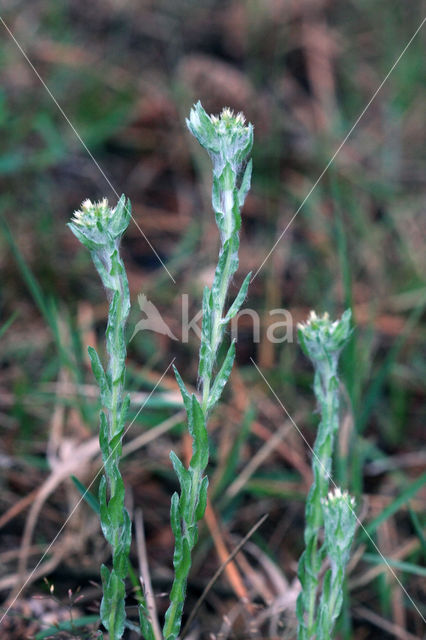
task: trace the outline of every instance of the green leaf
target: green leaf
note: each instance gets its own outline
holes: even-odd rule
[[[191,409],[191,402],[192,404],[191,396],[187,390],[183,381],[175,365],[172,364],[175,375],[178,384],[180,389],[185,408],[188,414],[190,413]]]
[[[172,450],[169,455],[175,472],[178,477],[181,489],[181,493],[179,505],[180,505],[180,512],[183,518],[187,519],[186,509],[190,495],[191,489],[191,476],[188,470],[184,466],[181,461],[175,453]]]
[[[426,559],[426,541],[424,533],[418,517],[414,510],[408,505],[408,510],[413,526],[418,537],[421,543],[423,552],[424,559]]]
[[[129,572],[129,563],[128,559],[131,541],[131,521],[126,509],[123,509],[123,523],[120,528],[120,532],[118,542],[114,550],[113,559],[113,567],[119,577],[124,580],[127,576]]]
[[[220,253],[215,273],[211,294],[213,306],[217,311],[221,312],[221,289],[224,277],[226,277],[225,271],[229,255],[232,250],[232,245],[231,238],[225,241]]]
[[[210,374],[212,367],[212,357],[213,357],[211,345],[211,329],[212,321],[211,298],[211,293],[208,287],[205,287],[203,294],[203,302],[202,307],[203,311],[202,326],[202,332],[200,350],[198,375],[202,379]]]
[[[177,572],[180,566],[182,558],[182,549],[183,539],[181,523],[181,516],[179,506],[179,497],[176,491],[172,496],[171,501],[170,518],[171,526],[175,540],[173,559],[173,565],[175,569],[175,579],[177,576]]]
[[[109,470],[111,466],[110,450],[109,441],[109,427],[105,413],[101,410],[100,415],[99,440],[102,457],[106,472],[107,475],[109,475]]]
[[[0,328],[0,339],[6,333],[9,328],[13,323],[18,315],[18,312],[14,312],[3,324]]]
[[[121,640],[125,627],[126,616],[125,607],[125,586],[123,581],[119,577],[113,568],[110,574],[108,586],[108,598],[111,606],[108,612],[109,623],[109,627],[105,627],[110,631],[111,640]],[[114,631],[111,630],[111,619],[114,623]],[[105,624],[104,619],[102,624]]]
[[[155,640],[155,635],[150,621],[148,615],[148,611],[144,605],[140,604],[138,608],[139,614],[140,627],[144,640]]]
[[[92,252],[97,250],[101,248],[102,244],[95,241],[86,235],[82,229],[77,225],[71,222],[70,221],[67,225],[76,237],[80,242],[84,246]]]
[[[225,233],[225,214],[223,210],[222,193],[218,177],[214,175],[213,177],[212,194],[212,204],[215,215],[216,223],[221,234],[221,235]]]
[[[204,413],[195,395],[192,395],[192,406],[193,428],[193,455],[189,466],[194,469],[204,470],[208,463],[209,449],[207,432]]]
[[[219,400],[226,384],[230,376],[235,358],[235,341],[232,341],[227,353],[224,361],[216,377],[209,396],[208,405],[209,412],[216,404]]]
[[[305,623],[304,614],[305,609],[304,594],[302,590],[297,597],[296,606],[296,614],[298,621],[298,640],[307,640],[307,628]]]
[[[112,218],[110,231],[112,236],[117,237],[121,236],[126,230],[129,224],[131,217],[131,203],[129,199],[126,200],[124,193],[122,194],[115,208],[115,212]]]
[[[368,524],[361,536],[362,540],[366,538],[368,533],[370,536],[385,520],[393,515],[403,505],[415,495],[426,483],[426,473],[424,473],[409,485],[395,500],[385,507],[381,513]]]
[[[116,459],[121,456],[121,449],[122,449],[121,445],[124,427],[120,427],[122,428],[110,439],[109,446],[111,458]]]
[[[233,232],[237,235],[241,227],[241,218],[239,201],[239,197],[238,190],[234,187],[233,194],[233,204],[232,208],[233,226]]]
[[[78,478],[71,474],[71,479],[78,490],[81,494],[83,498],[87,503],[93,510],[97,515],[100,515],[100,509],[99,502],[93,493],[90,492]]]
[[[109,586],[110,582],[110,572],[106,565],[102,564],[100,572],[101,576],[103,591],[103,597],[101,602],[100,611],[100,616],[103,624],[108,630],[109,622],[108,613],[112,606],[111,590]]]
[[[302,350],[306,357],[310,357],[308,349],[306,345],[306,344],[303,331],[299,328],[297,332],[299,344]]]
[[[104,536],[111,546],[114,542],[114,529],[110,519],[106,497],[106,492],[107,486],[105,477],[102,477],[100,482],[99,489],[99,501],[101,521],[101,526]]]
[[[175,580],[170,597],[172,603],[166,613],[165,618],[165,623],[163,633],[165,636],[166,640],[176,640],[179,635],[183,610],[183,603],[185,595],[185,585],[180,581]],[[171,619],[171,615],[173,607],[177,607],[174,613],[173,619]],[[172,597],[173,593],[176,597]]]
[[[119,254],[117,249],[115,249],[111,254],[110,258],[111,260],[110,276],[118,276],[122,275],[124,268],[123,270],[123,265],[120,259]]]
[[[230,163],[227,161],[219,177],[219,186],[222,191],[233,191],[235,187],[235,177],[236,179],[235,173]]]
[[[38,633],[34,636],[34,640],[44,640],[50,638],[55,635],[62,631],[69,632],[73,632],[75,629],[80,628],[97,623],[99,620],[99,616],[95,615],[88,615],[78,618],[74,618],[71,620],[60,622]]]
[[[124,429],[124,428],[128,413],[130,405],[130,396],[131,395],[127,394],[124,399],[121,406],[120,415],[118,423],[118,427],[121,433]]]
[[[199,521],[204,515],[206,509],[207,499],[207,494],[209,481],[207,476],[204,476],[201,482],[199,492],[199,496],[195,516],[196,521]]]
[[[101,401],[104,406],[109,406],[110,402],[110,389],[105,372],[99,357],[96,351],[93,347],[89,346],[88,349],[88,353],[91,363],[92,370],[96,380],[100,388],[101,394]]]
[[[188,575],[191,565],[191,549],[188,541],[185,537],[183,540],[183,548],[182,559],[180,567],[181,576],[182,575],[186,577]],[[185,586],[186,580],[185,580],[183,589],[185,590]],[[183,597],[185,594],[183,592]]]
[[[362,556],[362,560],[376,565],[384,565],[393,567],[399,571],[403,571],[407,573],[420,576],[426,579],[426,568],[415,564],[414,563],[394,560],[392,558],[384,557],[371,553],[366,553]]]
[[[114,284],[112,279],[109,274],[109,272],[106,268],[104,262],[100,258],[101,253],[97,251],[92,251],[91,254],[92,260],[100,277],[103,284],[106,289],[108,294],[108,298],[110,298],[110,292],[114,289]],[[102,249],[102,255],[103,255],[110,250],[107,247]],[[110,320],[110,317],[107,319]]]
[[[190,117],[186,121],[187,126],[190,131],[198,141],[207,151],[212,152],[218,150],[217,145],[217,138],[214,125],[202,106],[200,100],[191,108]]]
[[[108,503],[108,511],[110,520],[113,527],[116,528],[123,522],[124,498],[124,494],[125,490],[122,478],[116,465],[113,469],[112,478],[114,482],[114,493],[111,497]]]
[[[229,270],[229,278],[231,278],[238,268],[239,264],[238,252],[239,250],[239,238],[238,233],[234,233],[230,238],[231,246],[231,256]]]
[[[228,323],[238,312],[247,295],[248,287],[250,283],[252,272],[249,272],[244,280],[240,289],[234,301],[230,307],[228,311],[224,320],[224,323]]]
[[[252,160],[250,159],[246,166],[238,193],[238,199],[240,208],[244,205],[245,199],[247,194],[250,189],[251,184],[252,168]]]

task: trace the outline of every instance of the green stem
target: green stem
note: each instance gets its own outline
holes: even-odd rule
[[[323,553],[318,544],[318,536],[323,523],[321,500],[327,496],[335,435],[338,425],[339,396],[336,381],[336,368],[332,366],[324,366],[322,370],[316,370],[314,389],[321,411],[321,419],[315,444],[312,463],[313,469],[313,484],[309,493],[306,506],[306,518],[305,543],[310,552],[303,557],[304,571],[306,577],[301,598],[303,598],[307,621],[306,630],[299,626],[299,640],[314,638],[317,620],[317,602],[318,578],[323,558]]]
[[[175,576],[170,596],[170,606],[166,613],[163,633],[166,640],[176,640],[179,635],[188,574],[191,566],[192,551],[198,536],[197,523],[204,515],[207,498],[207,477],[203,476],[208,463],[209,449],[208,445],[207,422],[209,412],[218,401],[231,371],[235,354],[235,346],[232,342],[217,376],[213,376],[218,351],[223,337],[225,320],[224,311],[230,281],[238,266],[239,231],[241,220],[239,210],[250,187],[251,163],[246,166],[253,140],[253,128],[250,124],[246,126],[242,114],[235,116],[226,108],[219,118],[209,117],[198,102],[192,109],[187,125],[191,132],[209,153],[213,162],[213,177],[212,202],[221,238],[221,247],[213,285],[211,289],[205,288],[203,298],[203,319],[198,372],[202,388],[201,405],[195,395],[189,394],[177,371],[176,374],[188,416],[188,424],[193,442],[193,456],[187,469],[172,451],[171,458],[180,483],[181,492],[173,495],[171,509],[171,522],[175,540],[174,562]],[[226,317],[226,322],[237,313],[246,294],[249,280],[248,275]],[[242,168],[245,168],[239,190],[237,186]]]
[[[110,543],[112,548],[113,568],[110,577],[111,586],[107,588],[108,594],[104,594],[105,607],[110,608],[108,632],[113,640],[121,638],[124,630],[123,617],[125,617],[123,594],[127,570],[122,570],[122,565],[127,563],[129,549],[127,544],[121,544],[129,518],[124,503],[124,493],[119,465],[121,454],[121,438],[112,445],[113,440],[124,427],[122,414],[126,351],[125,336],[125,328],[130,306],[128,284],[125,269],[117,250],[111,254],[109,281],[109,293],[111,297],[107,330],[108,374],[111,387],[110,406],[105,408],[108,425],[108,454],[111,464],[105,464],[105,477],[109,488],[108,519],[103,525],[111,527]],[[109,508],[113,503],[115,509]]]
[[[230,278],[231,278],[230,271],[232,257],[230,253],[229,253],[225,264],[223,278],[220,289],[219,296],[219,309],[213,311],[211,341],[211,347],[212,353],[216,354],[221,341],[221,327],[223,319],[223,315],[228,289]],[[214,359],[212,362],[212,367],[208,375],[205,375],[202,380],[202,389],[203,393],[202,398],[202,406],[204,415],[207,416],[207,410],[211,385],[212,371],[214,364]]]
[[[99,436],[104,468],[99,488],[100,521],[103,533],[112,550],[112,570],[102,565],[101,572],[103,595],[100,611],[102,623],[109,632],[109,640],[120,640],[123,635],[126,621],[125,602],[125,580],[128,574],[128,560],[131,537],[131,522],[124,503],[124,485],[119,468],[128,398],[123,395],[126,353],[125,327],[130,307],[129,290],[125,268],[119,253],[120,240],[130,221],[131,216],[130,203],[123,194],[115,207],[110,207],[106,198],[96,203],[85,200],[69,224],[70,229],[82,244],[88,249],[108,295],[109,302],[108,323],[106,333],[106,347],[108,355],[108,366],[106,372],[95,349],[89,347],[92,369],[100,388],[102,405]]]

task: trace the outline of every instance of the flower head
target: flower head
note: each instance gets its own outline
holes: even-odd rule
[[[340,503],[347,503],[352,509],[355,505],[355,499],[346,491],[342,491],[339,487],[335,487],[334,491],[330,490],[326,497],[322,501],[323,504],[327,506],[334,505],[334,506]]]
[[[241,113],[235,114],[229,107],[225,107],[219,116],[208,115],[203,108],[199,100],[191,109],[190,116],[186,121],[188,127],[190,131],[211,156],[215,175],[219,176],[228,162],[233,171],[238,175],[246,162],[253,143],[253,124],[245,124],[245,116]]]
[[[99,225],[103,225],[108,224],[114,210],[109,207],[107,198],[101,199],[103,200],[93,203],[87,198],[81,205],[80,210],[75,210],[71,222],[72,222],[81,226],[82,227],[93,228]]]
[[[336,487],[334,491],[330,491],[325,499],[321,501],[324,519],[325,539],[326,548],[332,564],[343,569],[349,558],[350,550],[353,540],[355,532],[357,520],[355,512],[355,499],[345,491],[342,492],[340,488]]]
[[[80,209],[74,212],[71,222],[68,225],[77,238],[90,250],[98,250],[118,243],[129,223],[131,215],[130,203],[123,194],[119,200],[116,206],[112,207],[108,204],[108,200],[105,198],[97,202],[93,202],[87,199],[83,202]]]
[[[303,350],[313,362],[317,364],[323,361],[332,361],[336,364],[340,352],[351,333],[351,312],[348,308],[339,320],[331,321],[327,312],[322,316],[318,316],[315,311],[311,311],[307,323],[298,323],[298,332],[299,340]]]

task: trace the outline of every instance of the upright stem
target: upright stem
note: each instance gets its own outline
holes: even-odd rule
[[[124,265],[119,253],[120,239],[130,221],[130,203],[122,196],[115,208],[110,207],[106,199],[96,203],[86,200],[69,225],[76,237],[90,250],[93,261],[108,295],[109,303],[108,323],[106,333],[106,347],[108,355],[108,365],[106,373],[95,349],[89,347],[92,369],[100,387],[102,406],[99,437],[104,467],[104,473],[99,486],[100,515],[102,531],[112,550],[112,569],[102,566],[101,571],[103,594],[100,611],[102,623],[108,631],[111,640],[120,640],[124,632],[126,616],[125,607],[125,582],[128,572],[128,558],[131,539],[131,526],[130,519],[124,504],[124,485],[119,467],[122,448],[122,438],[129,401],[123,394],[126,356],[125,327],[130,307],[128,283]]]
[[[309,576],[304,596],[307,615],[307,629],[305,637],[300,630],[300,638],[309,638],[313,637],[316,619],[316,612],[318,577],[324,555],[322,551],[318,546],[318,535],[323,523],[321,502],[327,495],[329,483],[335,434],[338,426],[339,394],[336,382],[336,369],[328,366],[321,370],[316,369],[314,388],[316,397],[320,406],[321,418],[315,443],[312,463],[313,471],[313,484],[308,496],[305,513],[306,517],[305,540],[306,548],[310,550],[310,554],[305,557],[305,570]]]
[[[228,252],[220,282],[218,300],[212,313],[211,332],[208,340],[204,340],[202,347],[207,347],[213,355],[209,368],[202,376],[202,402],[201,406],[204,418],[205,427],[207,427],[208,408],[212,378],[212,371],[216,354],[222,338],[223,313],[230,279],[231,253]],[[186,532],[184,536],[188,541],[192,551],[192,545],[196,542],[189,537],[188,532],[196,527],[197,520],[195,516],[202,478],[203,469],[198,464],[193,470],[193,477],[191,485],[189,513],[190,517],[186,525]],[[171,604],[171,609],[164,630],[164,635],[167,639],[176,625],[178,615],[182,615],[178,602],[174,600]],[[225,219],[230,220],[232,215],[232,202],[226,196],[226,192],[220,191],[220,198],[226,204]],[[180,587],[186,585],[186,575],[178,580]],[[224,250],[223,243],[219,255],[219,261]],[[208,313],[208,309],[203,309],[203,313]]]
[[[103,409],[107,425],[107,434],[101,424],[100,441],[105,467],[104,478],[100,485],[101,523],[104,534],[112,549],[112,571],[103,566],[102,574],[104,593],[101,605],[101,617],[112,639],[119,639],[123,636],[125,617],[125,581],[128,571],[128,559],[131,532],[130,519],[124,504],[124,486],[119,467],[121,455],[125,416],[127,412],[123,395],[125,372],[126,344],[124,331],[130,307],[130,303],[127,276],[117,246],[105,262],[108,278],[105,278],[105,268],[100,270],[100,274],[108,293],[110,301],[106,339],[108,358],[107,378],[110,389],[109,398],[105,400]]]
[[[325,547],[319,545],[319,533],[324,524],[323,507],[328,492],[335,438],[339,422],[339,393],[337,371],[339,354],[350,333],[350,311],[346,311],[340,321],[331,322],[327,314],[320,318],[313,312],[306,324],[299,325],[299,340],[304,351],[311,359],[315,367],[314,392],[320,409],[321,417],[312,457],[313,482],[307,498],[305,514],[305,549],[299,561],[299,577],[302,588],[297,602],[298,630],[298,640],[310,640],[316,636],[318,627],[318,587],[319,575],[326,551]]]
[[[238,311],[246,295],[249,279],[245,280],[237,297],[224,318],[224,310],[230,281],[238,266],[239,230],[241,222],[240,210],[249,187],[251,164],[246,171],[241,186],[237,184],[240,179],[240,170],[246,165],[252,142],[252,125],[245,127],[242,115],[235,116],[228,110],[224,110],[220,119],[208,116],[199,102],[191,111],[191,116],[187,123],[190,130],[211,155],[213,162],[213,188],[212,199],[221,238],[221,246],[212,289],[205,288],[203,298],[203,316],[199,363],[199,377],[202,389],[201,405],[196,396],[189,394],[178,372],[174,371],[181,391],[188,417],[188,427],[193,440],[193,453],[188,470],[172,451],[171,458],[180,483],[181,492],[172,496],[171,523],[175,539],[174,561],[175,576],[170,596],[170,605],[166,614],[163,632],[165,640],[176,640],[180,632],[187,580],[191,564],[191,555],[198,536],[197,523],[203,516],[206,508],[208,479],[204,474],[208,461],[208,447],[207,422],[209,413],[218,401],[231,371],[236,348],[232,343],[216,378],[213,374],[219,347],[222,341],[225,325]]]
[[[209,348],[213,356],[208,370],[203,374],[201,382],[202,388],[202,404],[203,412],[207,418],[210,389],[215,358],[223,336],[223,316],[230,280],[233,275],[231,271],[232,257],[231,251],[228,251],[220,282],[217,304],[214,305],[212,315],[212,322]],[[224,191],[220,190],[220,197],[224,204],[224,215],[226,222],[226,234],[222,240],[219,256],[219,261],[224,252],[224,243],[231,238],[232,232],[230,222],[232,219],[232,214],[233,200],[229,198],[228,194],[233,193],[233,189]],[[238,252],[238,244],[234,249]],[[234,182],[233,188],[236,186]]]

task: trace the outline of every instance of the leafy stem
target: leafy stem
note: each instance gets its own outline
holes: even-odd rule
[[[209,455],[207,428],[208,415],[219,400],[224,387],[230,375],[235,355],[235,345],[233,341],[216,376],[213,372],[226,325],[235,316],[246,296],[250,274],[246,278],[238,294],[225,316],[224,312],[229,284],[238,267],[239,231],[241,224],[240,209],[250,186],[251,166],[247,161],[253,143],[253,129],[250,124],[246,126],[242,114],[235,115],[228,109],[224,109],[220,117],[208,116],[198,102],[193,108],[187,122],[188,128],[210,155],[213,165],[212,203],[221,240],[221,245],[213,285],[204,289],[202,306],[203,318],[198,372],[202,390],[201,405],[195,395],[189,394],[177,370],[175,374],[181,391],[188,418],[188,426],[193,442],[193,452],[188,470],[175,454],[171,452],[171,459],[180,484],[180,494],[173,494],[171,508],[171,523],[175,539],[174,562],[175,577],[170,595],[170,605],[166,613],[163,633],[165,640],[176,640],[180,632],[187,579],[191,565],[191,555],[198,536],[197,522],[204,516],[207,499],[208,478],[204,475]]]
[[[305,542],[305,550],[300,559],[298,573],[302,588],[297,601],[298,631],[298,640],[309,640],[317,636],[319,625],[319,611],[322,611],[322,623],[331,637],[332,627],[341,607],[335,606],[336,584],[341,584],[336,577],[336,568],[332,570],[333,597],[331,597],[330,586],[331,573],[324,582],[323,587],[323,598],[318,605],[319,577],[322,564],[326,554],[330,555],[327,544],[320,546],[319,541],[320,531],[325,524],[326,538],[327,543],[327,527],[324,516],[324,507],[329,487],[335,437],[339,427],[339,402],[338,359],[341,351],[350,334],[350,311],[346,311],[340,321],[331,322],[327,314],[318,318],[313,311],[307,323],[299,326],[299,339],[303,350],[312,361],[315,369],[314,390],[320,410],[321,418],[312,456],[313,482],[307,498],[305,515],[306,519],[304,538]],[[343,576],[342,562],[337,566]],[[331,609],[337,610],[337,614],[331,616]],[[324,594],[326,590],[328,595],[326,600]]]
[[[106,291],[109,302],[108,321],[106,333],[106,348],[108,356],[108,364],[106,372],[94,347],[88,347],[94,375],[100,387],[102,409],[100,415],[100,433],[99,438],[104,467],[104,474],[99,485],[99,499],[101,526],[105,538],[111,547],[112,555],[112,569],[102,564],[101,571],[103,594],[100,610],[102,622],[112,640],[121,640],[126,625],[125,598],[125,580],[128,574],[128,559],[131,540],[131,522],[124,503],[124,485],[119,467],[122,448],[122,438],[130,398],[124,394],[126,348],[125,327],[130,307],[129,291],[126,273],[119,251],[120,240],[130,221],[130,204],[123,195],[115,208],[110,207],[106,199],[96,203],[86,200],[69,224],[70,229],[89,251]]]

